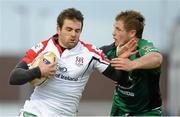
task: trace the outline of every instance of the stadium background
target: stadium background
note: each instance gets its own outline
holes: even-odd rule
[[[81,40],[91,43],[99,47],[103,45],[111,43],[113,41],[112,36],[114,18],[120,10],[134,9],[139,11],[146,17],[146,24],[143,37],[152,41],[161,51],[163,53],[164,59],[162,67],[161,83],[161,90],[163,101],[163,110],[164,115],[180,115],[180,63],[180,53],[178,52],[180,47],[178,44],[180,44],[180,0],[127,0],[129,1],[121,0],[0,0],[0,116],[16,116],[19,110],[23,105],[25,100],[32,93],[33,87],[28,84],[21,86],[12,86],[8,85],[8,75],[15,65],[22,57],[27,49],[44,39],[46,39],[56,32],[56,19],[59,12],[68,7],[74,7],[81,10],[85,18],[83,31],[81,36]],[[109,114],[111,106],[112,96],[114,87],[114,83],[97,72],[94,72],[89,81],[83,94],[79,109],[79,115],[100,115],[104,116]]]

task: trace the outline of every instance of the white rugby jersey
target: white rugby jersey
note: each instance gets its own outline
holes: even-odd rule
[[[78,106],[82,93],[91,73],[96,69],[102,72],[107,68],[109,64],[109,60],[108,60],[104,57],[104,55],[101,50],[96,49],[95,47],[89,44],[85,44],[84,42],[80,41],[78,43],[74,48],[70,49],[65,49],[62,53],[62,51],[60,47],[55,41],[58,35],[54,35],[53,37],[40,43],[29,50],[27,52],[23,59],[27,64],[30,64],[41,52],[52,51],[56,54],[58,62],[57,69],[56,73],[54,78],[48,80],[39,86],[36,86],[29,100],[26,101],[23,109],[21,110],[25,111],[30,112],[39,116],[40,117],[51,117],[51,116],[55,117],[65,115],[69,116],[76,115],[77,110]]]

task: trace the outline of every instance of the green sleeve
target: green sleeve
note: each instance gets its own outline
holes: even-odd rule
[[[155,47],[154,46],[152,42],[148,42],[147,40],[140,39],[142,40],[138,41],[138,45],[139,49],[138,51],[140,56],[143,56],[150,52],[155,52],[160,53],[160,51]],[[158,67],[156,68],[149,70],[155,73],[159,73],[160,71],[160,67]]]
[[[148,42],[147,40],[140,39],[140,41],[138,43],[139,51],[138,49],[140,56],[141,56],[145,55],[150,52],[155,52],[160,53],[158,49],[154,47],[153,43],[152,42]]]

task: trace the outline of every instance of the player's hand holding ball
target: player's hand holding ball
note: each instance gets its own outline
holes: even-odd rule
[[[43,83],[48,79],[49,79],[53,78],[56,72],[56,57],[54,53],[52,52],[46,52],[40,55],[34,60],[29,68],[30,68],[30,69],[38,66],[40,69],[41,73],[41,77],[39,78],[37,78],[31,81],[30,83],[35,86],[39,85]]]

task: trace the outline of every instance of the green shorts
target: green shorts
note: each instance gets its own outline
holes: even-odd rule
[[[23,111],[21,112],[20,113],[20,117],[38,117],[38,116],[29,112]]]
[[[114,107],[111,111],[111,116],[161,116],[162,114],[162,108],[160,107],[153,109],[150,110],[137,113],[128,113],[116,108],[116,110]]]

